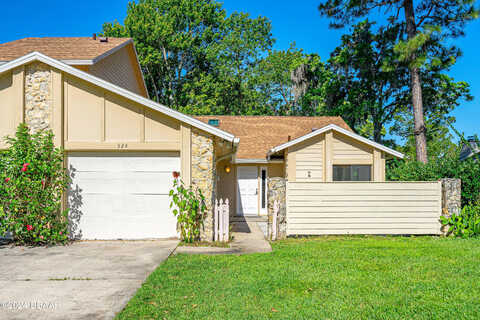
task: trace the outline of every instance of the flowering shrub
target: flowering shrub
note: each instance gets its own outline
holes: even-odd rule
[[[200,189],[192,187],[186,187],[183,181],[179,178],[180,174],[177,172],[173,172],[174,181],[173,188],[169,194],[172,199],[170,204],[170,208],[175,207],[173,211],[174,214],[177,218],[177,224],[180,230],[182,240],[189,243],[199,240],[201,227],[202,227],[206,210],[205,199]]]
[[[30,245],[44,245],[67,242],[68,238],[68,227],[67,210],[62,211],[62,194],[66,189],[70,180],[63,165],[64,154],[62,150],[54,147],[52,131],[46,131],[30,135],[27,125],[21,124],[17,129],[15,137],[7,137],[6,141],[9,147],[6,151],[0,154],[0,237],[10,234],[17,244]]]

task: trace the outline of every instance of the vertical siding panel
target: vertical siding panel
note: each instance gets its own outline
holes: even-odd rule
[[[325,165],[326,169],[325,180],[326,182],[330,182],[333,181],[333,131],[331,130],[328,132],[326,132],[325,137]]]
[[[54,142],[56,146],[63,146],[64,136],[62,118],[62,96],[63,90],[62,77],[62,73],[57,70],[52,70],[52,103],[53,107],[52,120],[52,129],[54,133]]]

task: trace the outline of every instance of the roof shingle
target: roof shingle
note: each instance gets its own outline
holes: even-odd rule
[[[34,51],[37,51],[41,53],[57,60],[92,60],[125,43],[131,40],[130,38],[108,38],[108,42],[101,42],[99,37],[95,40],[91,37],[45,37],[41,38],[26,38],[5,43],[0,44],[0,61],[11,61]]]
[[[237,153],[237,159],[265,159],[268,151],[272,148],[287,142],[289,135],[292,140],[309,133],[314,129],[319,129],[330,124],[334,124],[347,130],[352,131],[341,117],[309,117],[287,116],[196,116],[197,119],[207,123],[209,119],[219,119],[219,129],[226,131],[233,134],[240,139],[239,147]]]

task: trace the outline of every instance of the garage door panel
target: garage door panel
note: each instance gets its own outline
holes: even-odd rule
[[[82,186],[82,190],[86,193],[117,194],[120,193],[145,194],[167,194],[173,185],[172,172],[100,172],[90,171],[92,172],[80,172],[75,174],[75,181],[79,186]]]
[[[76,225],[77,235],[84,239],[139,239],[176,237],[176,218],[169,207],[170,201],[168,194],[173,182],[172,171],[180,171],[180,159],[168,156],[161,153],[146,153],[144,160],[141,154],[97,153],[86,154],[69,154],[69,163],[75,170],[69,198],[70,205],[72,209],[72,223]]]
[[[138,153],[115,154],[109,153],[70,153],[70,163],[77,171],[97,171],[108,172],[151,171],[170,172],[179,170],[179,158],[178,153],[171,152],[169,153],[144,153],[143,155]],[[100,157],[103,161],[98,161]],[[128,158],[128,162],[124,160]]]
[[[114,196],[106,194],[88,194],[83,196],[81,206],[81,210],[89,212],[95,211],[94,217],[118,218],[141,217],[154,217],[158,216],[167,217],[164,213],[165,209],[169,207],[170,200],[168,195],[134,195]]]

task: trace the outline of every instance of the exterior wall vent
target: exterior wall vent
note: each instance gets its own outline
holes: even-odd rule
[[[219,126],[219,119],[209,119],[208,122],[208,124],[212,126],[217,127]]]

